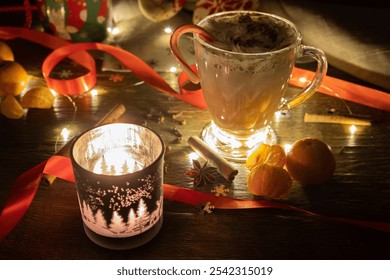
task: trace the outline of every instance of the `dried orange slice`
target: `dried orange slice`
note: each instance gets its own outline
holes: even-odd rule
[[[272,198],[277,198],[282,197],[286,195],[290,192],[292,185],[292,179],[288,172],[284,168],[279,166],[262,163],[253,168],[250,172],[247,178],[247,183],[249,192],[254,195],[258,196],[262,196]]]
[[[16,98],[12,95],[8,95],[0,104],[0,110],[2,114],[8,118],[13,119],[18,119],[24,116],[24,111],[22,107]]]
[[[49,88],[44,86],[39,86],[32,88],[26,92],[22,98],[21,103],[21,105],[25,108],[34,108],[47,109],[52,107],[54,101],[54,97]]]
[[[282,167],[285,165],[286,161],[286,155],[284,150],[280,145],[274,144],[276,145],[271,145],[263,143],[261,143],[259,147],[253,152],[249,155],[246,161],[246,165],[248,169],[252,170],[254,167],[260,164],[267,163],[267,164]]]

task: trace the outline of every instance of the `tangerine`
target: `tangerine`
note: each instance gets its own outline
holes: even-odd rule
[[[293,143],[291,150],[287,153],[286,164],[286,168],[292,178],[305,185],[315,185],[323,183],[332,177],[335,171],[336,165],[336,161],[333,153],[331,147],[321,140],[317,139],[318,138],[305,137]]]
[[[0,61],[0,96],[13,95],[15,96],[20,94],[28,85],[29,77],[25,69],[22,65],[17,62],[13,61]]]
[[[11,48],[8,44],[3,41],[0,41],[0,62],[4,60],[9,61],[14,61],[14,56],[13,52]]]
[[[248,189],[251,194],[258,196],[262,196],[272,198],[278,198],[286,195],[290,192],[292,185],[292,179],[288,172],[282,167],[265,163],[256,166],[252,169],[248,175],[247,180]]]
[[[19,119],[24,116],[24,111],[22,107],[16,98],[12,95],[8,95],[0,104],[0,111],[2,114],[8,118],[13,119]]]
[[[54,97],[49,88],[45,86],[38,86],[32,88],[25,93],[23,97],[22,96],[21,105],[25,108],[32,108],[47,109],[52,107],[54,101]]]
[[[249,155],[246,161],[246,165],[249,170],[251,170],[256,166],[263,163],[267,163],[268,164],[277,166],[282,167],[285,165],[286,159],[286,155],[284,149],[280,146],[276,144],[274,145],[270,145],[263,143],[261,143],[259,147],[253,152]]]

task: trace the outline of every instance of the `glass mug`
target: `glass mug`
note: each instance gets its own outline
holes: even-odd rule
[[[277,139],[275,133],[270,126],[270,122],[277,110],[284,110],[292,108],[300,104],[312,96],[320,85],[327,71],[327,60],[322,50],[314,47],[303,45],[301,34],[293,23],[276,15],[253,11],[245,11],[241,10],[217,13],[207,16],[196,25],[190,24],[182,25],[175,29],[171,36],[170,47],[177,60],[192,82],[196,84],[200,83],[211,118],[211,122],[203,129],[201,137],[212,148],[227,159],[238,162],[245,161],[250,152],[262,142],[275,145]],[[311,57],[317,61],[317,70],[311,82],[291,99],[285,99],[284,97],[296,59],[303,56]],[[189,32],[194,33],[194,41],[196,68],[191,67],[184,60],[179,48],[179,40],[182,35]]]

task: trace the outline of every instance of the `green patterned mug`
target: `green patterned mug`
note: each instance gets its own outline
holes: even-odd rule
[[[77,42],[102,42],[107,36],[107,28],[111,26],[111,0],[37,0],[37,4],[41,21],[46,31],[54,34],[66,40]]]

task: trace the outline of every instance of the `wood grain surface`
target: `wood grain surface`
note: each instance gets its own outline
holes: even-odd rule
[[[285,210],[265,209],[231,210],[214,210],[211,214],[201,215],[196,207],[168,200],[164,201],[164,222],[161,231],[152,241],[141,247],[126,251],[114,251],[101,248],[90,241],[84,233],[74,184],[57,179],[52,186],[41,184],[30,208],[17,226],[0,244],[0,259],[390,259],[388,247],[390,237],[387,233]],[[53,155],[63,143],[60,134],[64,127],[68,127],[72,135],[77,135],[92,126],[116,104],[122,103],[127,107],[121,121],[147,125],[159,133],[170,150],[166,152],[164,182],[193,189],[192,180],[184,174],[192,166],[188,155],[192,150],[186,140],[191,136],[199,136],[202,129],[210,120],[208,112],[194,107],[143,84],[135,85],[139,81],[130,73],[123,73],[123,81],[115,83],[109,79],[112,73],[98,71],[98,96],[86,95],[71,99],[65,96],[58,96],[52,109],[46,110],[30,109],[25,118],[13,121],[0,115],[0,206],[4,203],[12,184],[20,174]],[[304,104],[273,120],[272,126],[276,132],[281,146],[306,136],[317,137],[328,143],[334,150],[337,163],[336,172],[331,180],[319,186],[305,187],[294,181],[290,196],[280,201],[326,216],[390,222],[390,132],[389,113],[317,93]],[[16,38],[8,42],[15,51],[16,59],[27,69],[32,78],[31,84],[44,84],[40,66],[50,50]],[[326,114],[331,108],[347,115],[349,110],[358,115],[371,115],[380,121],[370,126],[359,126],[352,136],[347,125],[303,122],[305,113]],[[248,193],[246,183],[247,170],[243,165],[233,163],[239,172],[232,184],[227,184],[230,189],[229,196],[237,198],[258,199]],[[359,83],[363,83],[331,67],[327,74]],[[164,78],[175,88],[177,79],[176,74],[162,73]],[[63,69],[75,66],[65,61],[57,68],[57,75]],[[172,129],[177,126],[183,136],[181,143]],[[213,186],[202,186],[198,190],[210,193]],[[172,119],[171,112],[181,112],[180,118]],[[102,55],[95,54],[99,66]],[[154,116],[164,116],[164,121],[159,120]],[[185,125],[180,124],[179,120],[185,120]]]

